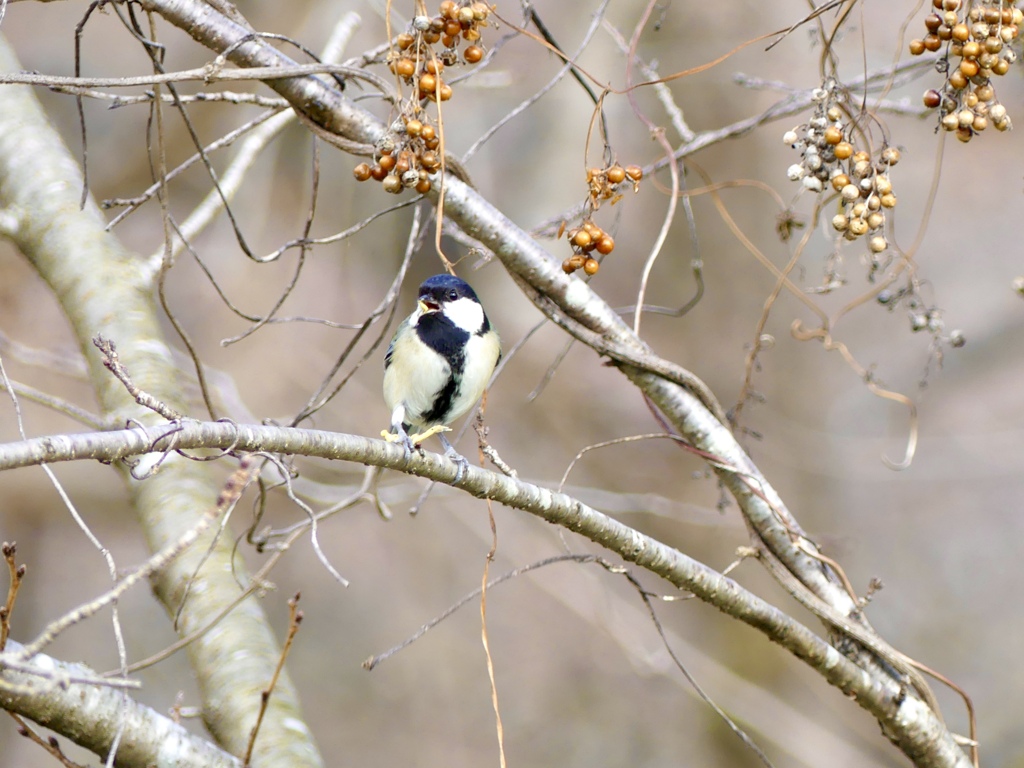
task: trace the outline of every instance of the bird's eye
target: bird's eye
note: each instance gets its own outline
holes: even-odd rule
[[[450,289],[447,294],[447,299],[450,301],[455,301],[458,297],[458,292],[454,289]]]

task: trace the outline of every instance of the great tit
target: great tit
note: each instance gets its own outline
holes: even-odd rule
[[[400,325],[385,355],[383,390],[385,401],[391,412],[392,442],[401,442],[409,456],[415,446],[432,434],[438,434],[448,457],[459,465],[458,481],[468,465],[467,460],[456,452],[443,433],[448,425],[471,409],[481,397],[501,356],[499,335],[492,327],[473,289],[463,279],[447,274],[440,274],[429,278],[420,285],[417,307]],[[418,434],[409,435],[411,427],[417,428]]]

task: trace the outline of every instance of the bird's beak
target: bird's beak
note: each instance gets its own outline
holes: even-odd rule
[[[438,311],[441,307],[437,304],[422,297],[418,299],[418,307],[421,314]]]

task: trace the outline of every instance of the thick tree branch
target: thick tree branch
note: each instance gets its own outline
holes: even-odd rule
[[[4,654],[0,654],[0,707],[27,718],[106,758],[117,730],[110,725],[123,721],[125,725],[118,746],[114,765],[123,768],[142,766],[193,766],[197,768],[240,768],[241,762],[209,742],[190,733],[181,725],[130,698],[123,690],[100,685],[79,683],[61,684],[64,680],[80,678],[96,679],[98,675],[83,665],[64,662],[43,654],[32,656],[28,661],[30,671],[15,671],[4,665],[5,657],[20,655],[24,647],[9,640]]]
[[[802,624],[727,577],[671,547],[617,521],[569,496],[471,465],[457,484],[458,465],[438,453],[417,453],[407,462],[403,448],[394,444],[353,435],[313,430],[186,420],[179,423],[109,432],[42,437],[0,446],[0,470],[37,464],[87,459],[113,462],[138,454],[200,448],[299,455],[350,461],[401,470],[465,490],[478,498],[490,499],[575,531],[623,558],[640,566],[758,630],[818,671],[826,680],[854,698],[880,721],[886,733],[921,765],[966,765],[964,753],[952,743],[941,720],[918,698],[909,694],[904,686],[885,675],[867,675],[864,670]],[[162,465],[186,462],[176,455]]]

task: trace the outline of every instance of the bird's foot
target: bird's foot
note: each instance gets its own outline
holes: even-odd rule
[[[412,452],[419,449],[422,442],[434,435],[438,435],[445,450],[445,457],[457,464],[458,470],[454,482],[458,483],[465,475],[470,463],[465,457],[458,453],[445,436],[445,432],[450,431],[450,427],[439,425],[435,425],[419,433],[409,435],[403,428],[397,428],[394,432],[382,431],[381,436],[387,442],[400,444],[404,447],[407,460],[411,458]]]
[[[446,457],[455,462],[458,468],[454,483],[459,483],[464,477],[470,465],[466,458],[456,452],[452,451],[451,453],[445,453]]]
[[[454,482],[457,483],[463,479],[469,466],[468,460],[456,451],[456,450],[447,439],[443,433],[439,433],[440,439],[445,449],[445,457],[457,464],[458,469]]]
[[[415,438],[419,436],[410,436],[403,428],[399,428],[394,432],[390,432],[384,429],[381,433],[382,438],[387,442],[392,443],[397,443],[403,446],[405,453],[405,457],[407,461],[411,458],[413,452],[418,446],[418,442]]]

